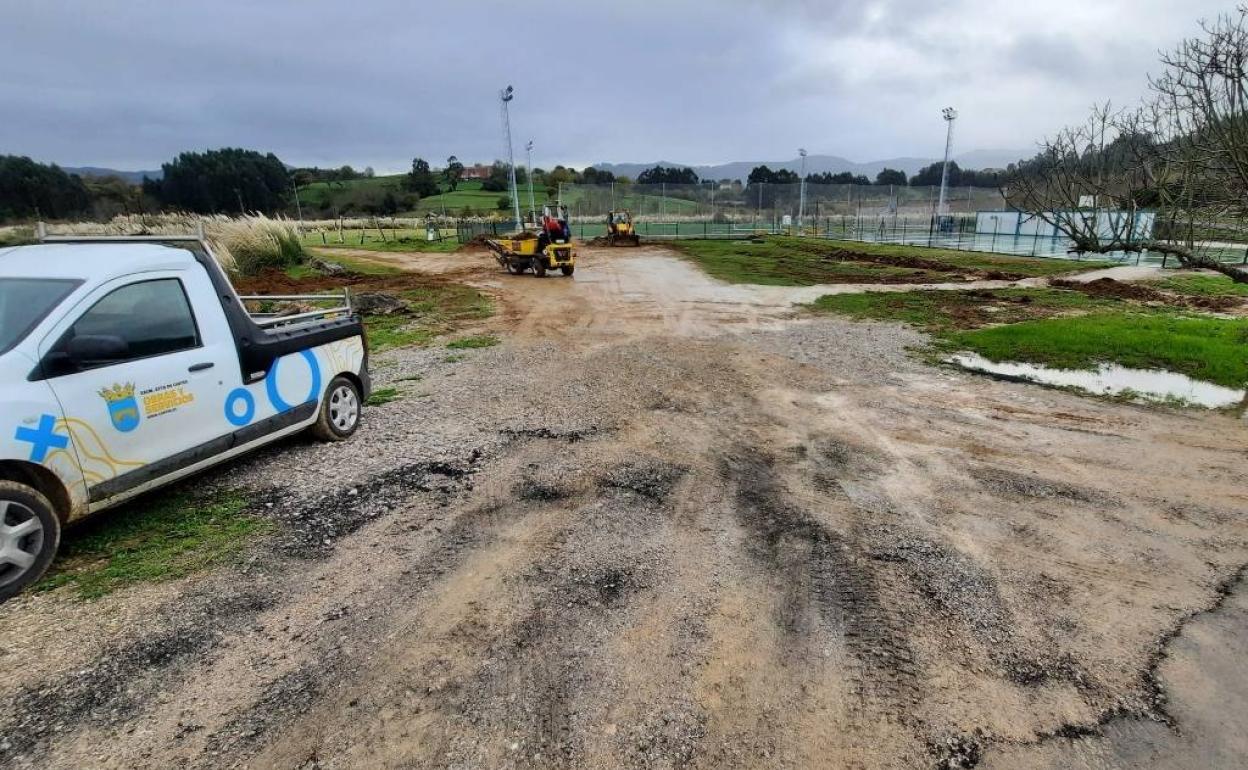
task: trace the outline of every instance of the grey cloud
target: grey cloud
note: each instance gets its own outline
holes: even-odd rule
[[[8,7],[0,34],[0,149],[67,164],[151,167],[182,151],[229,144],[274,151],[290,163],[353,164],[400,170],[417,154],[438,162],[450,154],[483,161],[502,156],[496,89],[514,83],[513,121],[518,145],[534,138],[538,163],[674,159],[694,163],[791,155],[797,146],[864,160],[899,155],[932,155],[941,141],[937,107],[952,102],[963,108],[962,147],[1022,146],[1080,115],[1092,101],[1138,97],[1157,50],[1194,29],[1196,19],[1222,9],[1207,0],[1176,8],[1159,0],[1113,3],[1124,20],[1107,42],[1103,28],[1054,27],[1022,6],[963,0],[946,4],[908,0],[838,3],[803,0],[673,0],[664,3],[476,2],[430,4],[377,0],[347,4],[325,0],[100,3],[83,0],[43,0]],[[1045,4],[1049,17],[1084,7],[1072,1]],[[611,108],[612,94],[622,95],[629,108]]]

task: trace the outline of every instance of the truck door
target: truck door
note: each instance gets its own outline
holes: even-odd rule
[[[239,379],[236,353],[222,312],[205,272],[196,268],[145,273],[114,280],[93,292],[41,343],[42,371],[55,393],[78,448],[91,502],[98,502],[221,452],[231,429],[220,413],[225,391]]]

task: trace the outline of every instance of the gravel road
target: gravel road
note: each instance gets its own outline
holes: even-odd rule
[[[375,357],[376,384],[398,386],[404,398],[369,410],[359,435],[343,446],[291,439],[195,482],[252,490],[253,507],[280,525],[238,563],[171,584],[135,587],[86,604],[58,591],[21,597],[0,607],[0,767],[592,768],[1041,767],[1237,766],[1246,751],[1237,723],[1248,692],[1239,646],[1247,630],[1248,498],[1243,482],[1245,422],[1230,415],[1117,404],[930,367],[909,353],[924,337],[901,326],[812,317],[792,307],[807,291],[725,286],[660,248],[584,250],[575,278],[507,276],[481,252],[431,257],[429,273],[472,283],[496,296],[501,312],[480,326],[504,342],[481,350],[405,349]],[[421,255],[383,255],[411,270],[423,270]]]

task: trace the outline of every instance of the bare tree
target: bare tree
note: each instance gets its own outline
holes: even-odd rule
[[[1152,251],[1172,255],[1184,266],[1216,269],[1238,282],[1248,283],[1248,272],[1213,258],[1202,243],[1225,229],[1242,234],[1248,219],[1248,8],[1240,7],[1237,12],[1202,24],[1202,36],[1186,40],[1161,57],[1162,73],[1149,79],[1150,95],[1137,110],[1115,113],[1108,104],[1094,108],[1085,124],[1065,129],[1043,143],[1040,155],[1015,167],[1003,191],[1008,203],[1054,226],[1072,241],[1074,251],[1095,253]],[[1154,218],[1150,229],[1142,210],[1152,211]]]

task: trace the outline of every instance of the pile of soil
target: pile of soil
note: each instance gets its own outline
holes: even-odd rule
[[[1091,297],[1143,301],[1157,301],[1164,302],[1170,299],[1166,294],[1146,286],[1138,284],[1120,282],[1111,278],[1106,277],[1086,282],[1081,282],[1062,279],[1056,279],[1050,282],[1052,286],[1079,291]]]

